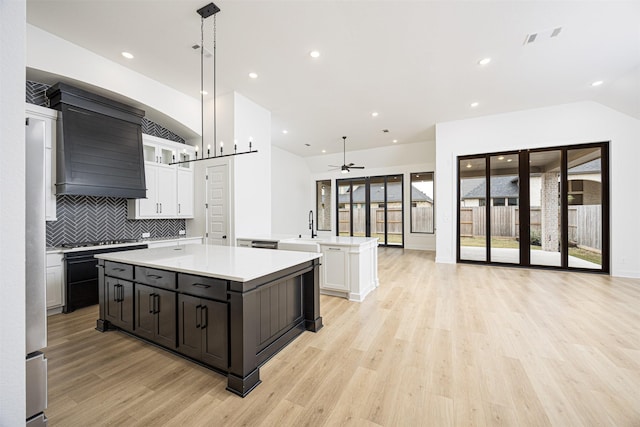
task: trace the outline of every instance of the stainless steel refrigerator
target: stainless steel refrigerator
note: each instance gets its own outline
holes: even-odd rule
[[[46,281],[45,252],[46,248],[45,213],[45,121],[30,116],[26,121],[26,211],[25,215],[26,225],[26,290],[25,294],[26,304],[26,426],[47,426],[47,421],[44,411],[47,405],[47,361],[42,351],[47,345]]]

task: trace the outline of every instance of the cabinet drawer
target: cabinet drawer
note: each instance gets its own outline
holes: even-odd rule
[[[178,274],[178,287],[179,291],[192,295],[201,297],[226,301],[227,297],[226,293],[227,289],[227,281],[199,276],[184,274]]]
[[[138,266],[135,266],[135,280],[136,282],[167,289],[176,289],[176,273],[168,271]]]
[[[108,261],[105,261],[105,275],[129,280],[133,280],[133,266],[125,264]]]

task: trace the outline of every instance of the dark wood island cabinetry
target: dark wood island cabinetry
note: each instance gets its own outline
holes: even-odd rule
[[[228,376],[227,390],[245,397],[260,381],[259,367],[305,330],[316,332],[322,327],[319,305],[319,276],[320,254],[199,245],[187,245],[176,249],[172,247],[148,249],[98,255],[100,299],[100,317],[97,321],[97,330],[120,329]]]

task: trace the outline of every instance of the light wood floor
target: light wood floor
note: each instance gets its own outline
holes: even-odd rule
[[[513,426],[640,426],[640,281],[596,275],[481,266],[434,264],[434,253],[382,248],[379,253],[380,287],[361,304],[323,295],[320,306],[325,326],[318,334],[306,332],[260,369],[263,382],[244,400],[225,391],[226,378],[119,332],[95,332],[96,306],[49,318],[49,407],[47,413],[51,426],[160,426],[341,426],[460,426],[464,425]]]

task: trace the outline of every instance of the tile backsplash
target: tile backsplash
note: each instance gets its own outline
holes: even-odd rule
[[[181,219],[127,220],[127,200],[122,198],[65,195],[57,197],[57,221],[47,221],[46,226],[47,246],[54,247],[64,243],[121,239],[140,239],[143,233],[150,233],[151,238],[166,237],[175,237],[179,235],[179,231],[185,229],[185,221]]]
[[[57,195],[57,220],[46,222],[46,240],[47,246],[54,247],[65,243],[122,239],[140,239],[143,233],[150,233],[151,238],[172,237],[178,236],[180,230],[185,230],[185,219],[127,220],[127,200],[123,198]],[[47,106],[45,91],[51,86],[40,82],[26,81],[26,102],[41,106]],[[143,133],[178,142],[185,143],[184,139],[158,124],[143,117],[141,124]]]

